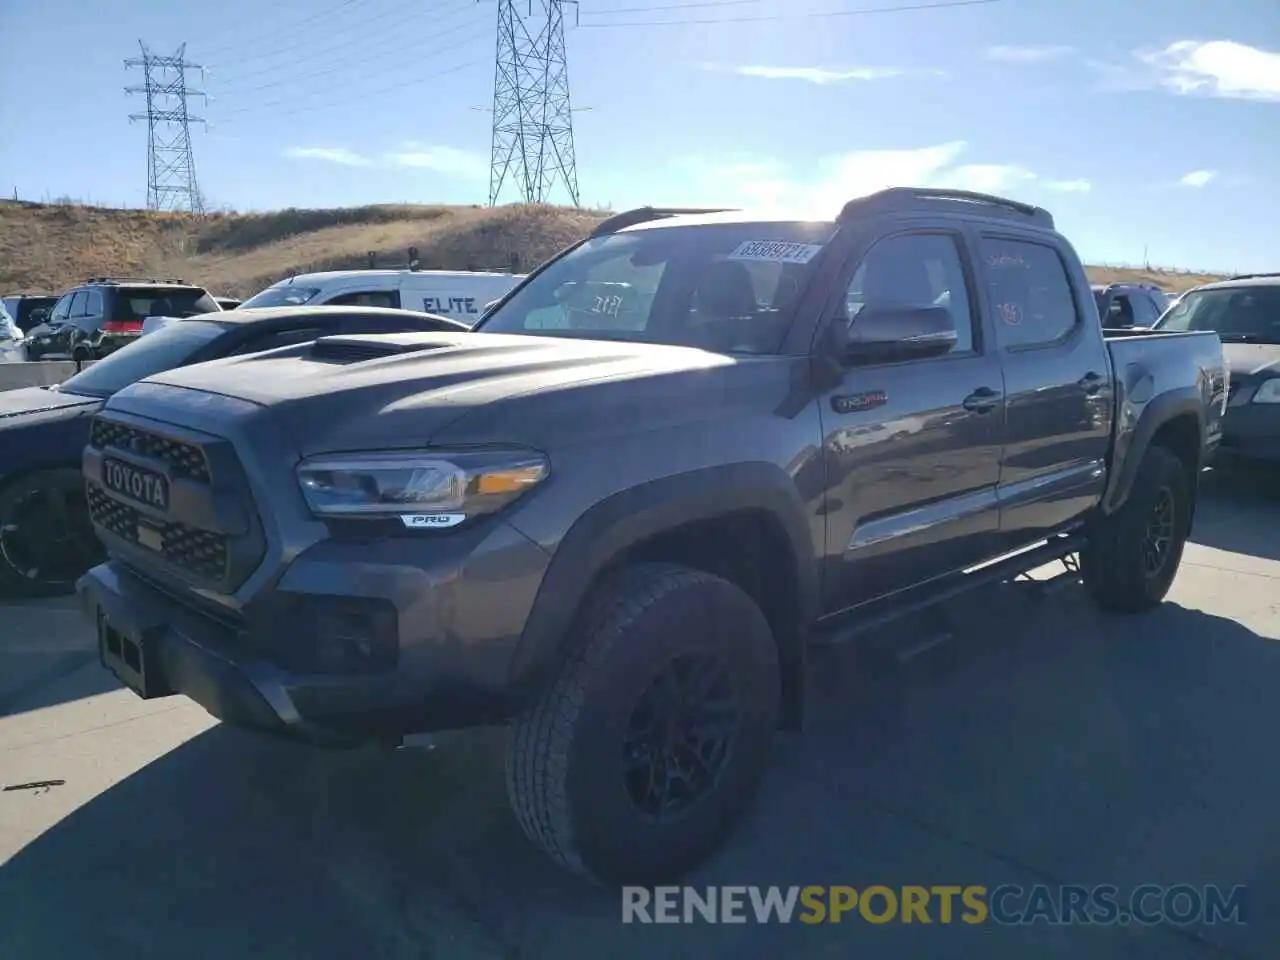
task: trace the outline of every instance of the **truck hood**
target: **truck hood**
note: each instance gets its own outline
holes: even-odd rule
[[[42,387],[31,387],[0,391],[0,429],[18,421],[25,423],[66,414],[78,407],[95,407],[103,403],[100,399],[60,392]]]
[[[1256,379],[1264,379],[1269,376],[1280,376],[1280,345],[1269,344],[1223,343],[1223,355],[1229,367],[1231,379],[1236,383],[1246,382]]]
[[[737,366],[734,358],[692,348],[647,344],[510,335],[448,332],[326,337],[312,344],[253,355],[212,361],[157,374],[116,394],[110,405],[166,419],[153,405],[172,387],[230,397],[257,405],[290,436],[303,456],[346,449],[404,448],[428,442],[435,435],[477,408],[491,409],[513,399],[522,405],[584,385],[670,378],[669,385],[659,393],[658,405],[668,406],[693,388],[706,399],[724,395],[715,372]],[[513,438],[476,436],[472,442]]]

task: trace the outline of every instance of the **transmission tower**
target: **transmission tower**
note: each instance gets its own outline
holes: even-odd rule
[[[547,203],[557,182],[562,184],[573,206],[579,206],[579,199],[565,39],[564,7],[577,0],[498,0],[496,65],[494,91],[489,204],[495,206],[508,177],[515,181],[524,202]]]
[[[124,60],[126,68],[143,68],[144,85],[125,87],[127,95],[141,94],[145,96],[146,113],[129,115],[131,121],[146,120],[148,128],[147,209],[156,210],[184,210],[203,213],[203,201],[196,178],[190,130],[191,123],[204,123],[203,118],[192,116],[188,110],[188,98],[207,96],[187,86],[187,71],[204,69],[185,60],[185,42],[172,57],[152,54],[145,44],[139,41],[142,57]]]

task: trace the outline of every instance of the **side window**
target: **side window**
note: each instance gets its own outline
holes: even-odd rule
[[[91,317],[98,317],[103,315],[103,297],[101,291],[94,289],[86,291],[86,298],[83,309],[83,315]]]
[[[65,323],[69,316],[73,295],[67,294],[58,300],[54,306],[49,318],[50,324],[54,324]]]
[[[335,333],[335,329],[319,327],[306,327],[272,331],[253,337],[232,351],[230,355],[242,355],[262,352],[285,346],[308,342],[320,337]]]
[[[969,292],[956,239],[949,234],[908,234],[889,238],[876,243],[861,262],[847,288],[844,304],[849,322],[856,325],[858,313],[868,304],[916,307],[940,306],[949,309],[957,334],[957,342],[954,352],[967,352],[975,349]]]
[[[369,307],[397,308],[400,306],[398,293],[394,291],[370,291],[343,294],[326,301],[325,305],[343,305]]]
[[[994,311],[998,343],[1003,348],[1048,344],[1065,337],[1077,324],[1078,314],[1066,268],[1058,252],[1051,247],[1037,243],[999,238],[985,238],[981,244],[981,256],[990,302]]]
[[[68,318],[73,322],[78,318],[84,316],[84,306],[86,302],[87,295],[85,291],[77,291],[72,296],[68,309]]]

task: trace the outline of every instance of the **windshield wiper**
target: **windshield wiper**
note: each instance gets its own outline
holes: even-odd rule
[[[1222,342],[1241,343],[1275,344],[1280,342],[1269,335],[1265,334],[1244,333],[1226,334],[1219,333],[1219,337]]]

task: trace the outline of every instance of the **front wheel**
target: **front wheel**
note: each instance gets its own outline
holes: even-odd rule
[[[72,469],[51,469],[36,472],[17,479],[0,489],[0,591],[25,597],[52,596],[71,592],[79,576],[101,561],[105,552],[92,529],[80,471]]]
[[[560,864],[601,884],[652,884],[676,879],[715,851],[727,838],[755,797],[775,733],[779,698],[779,658],[769,626],[756,604],[735,585],[700,571],[667,564],[643,564],[625,571],[590,599],[573,648],[544,699],[512,727],[507,756],[507,782],[512,805],[525,834]]]
[[[1148,449],[1139,465],[1130,495],[1123,507],[1110,517],[1099,517],[1080,555],[1082,579],[1089,594],[1100,607],[1111,612],[1137,613],[1158,605],[1166,597],[1178,570],[1191,523],[1191,490],[1185,465],[1174,453],[1160,446]]]

